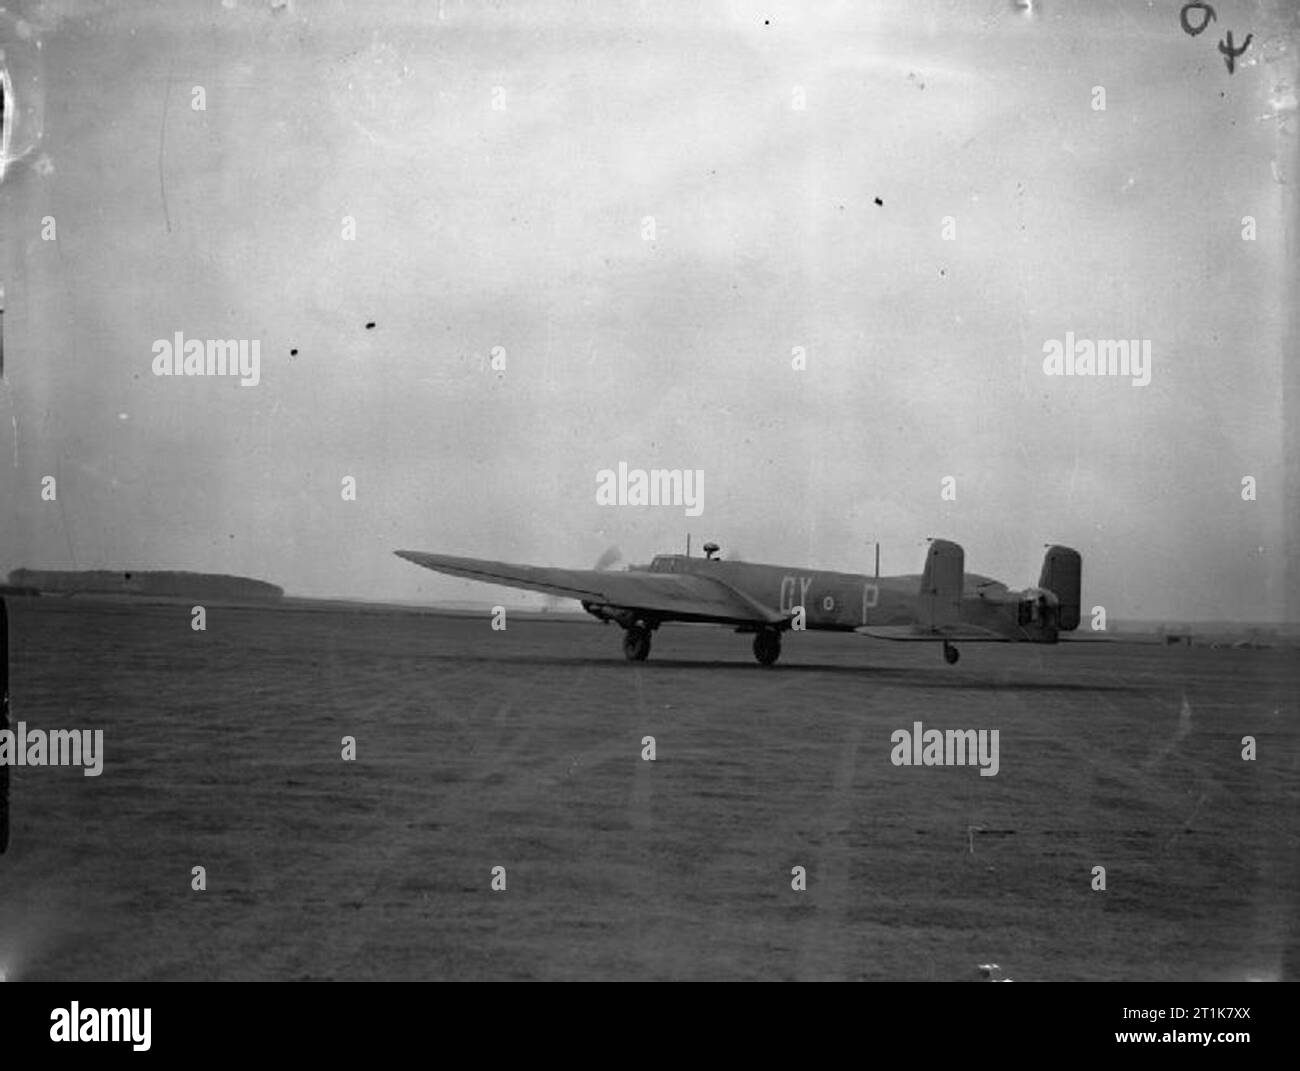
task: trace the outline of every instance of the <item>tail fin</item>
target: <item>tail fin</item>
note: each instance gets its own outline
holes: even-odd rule
[[[1055,594],[1059,602],[1059,628],[1063,631],[1075,630],[1080,622],[1081,600],[1081,555],[1073,549],[1054,544],[1046,551],[1038,586]]]
[[[918,622],[927,626],[939,626],[957,623],[960,618],[960,603],[964,582],[964,551],[960,545],[944,540],[932,540],[927,556],[918,594]]]

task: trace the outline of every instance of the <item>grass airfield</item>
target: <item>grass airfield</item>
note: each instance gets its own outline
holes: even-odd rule
[[[977,964],[994,961],[1015,981],[1300,979],[1300,668],[1294,652],[1079,643],[1049,647],[965,644],[959,665],[945,666],[937,645],[888,643],[825,633],[788,634],[777,667],[756,665],[748,637],[714,626],[664,626],[646,664],[624,662],[619,629],[577,620],[510,617],[506,631],[491,631],[488,617],[334,605],[207,606],[207,631],[192,632],[188,604],[80,597],[9,598],[12,718],[33,728],[103,728],[105,769],[13,768],[11,846],[0,860],[0,968],[10,980],[461,979],[751,979],[978,980]],[[1000,730],[1000,770],[893,766],[890,733],[918,721],[926,728]],[[356,737],[356,762],[341,761],[342,736]],[[191,868],[206,867],[207,891],[191,890]],[[506,867],[506,891],[490,890],[492,867]],[[807,891],[791,890],[793,866],[806,867]],[[1244,735],[1257,738],[1257,760],[1241,760]],[[643,736],[655,737],[656,761],[641,760]],[[1093,867],[1106,867],[1106,891],[1092,890]]]

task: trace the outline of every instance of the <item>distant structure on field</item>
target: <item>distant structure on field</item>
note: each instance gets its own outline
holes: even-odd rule
[[[104,594],[267,601],[280,599],[285,594],[282,587],[248,577],[181,571],[62,571],[15,569],[8,574],[10,588],[33,589],[44,594]]]

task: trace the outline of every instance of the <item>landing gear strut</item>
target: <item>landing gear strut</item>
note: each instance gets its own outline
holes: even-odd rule
[[[956,664],[960,657],[960,651],[945,641],[943,645],[943,653],[945,661],[951,665]]]
[[[756,633],[753,643],[753,652],[758,662],[763,665],[772,665],[778,660],[781,648],[781,633],[774,629],[762,629]]]
[[[623,650],[627,661],[645,661],[650,653],[651,643],[651,631],[646,627],[639,625],[633,625],[626,629],[623,641]]]

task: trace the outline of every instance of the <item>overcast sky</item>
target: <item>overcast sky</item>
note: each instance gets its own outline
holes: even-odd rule
[[[401,547],[538,564],[589,566],[612,543],[632,562],[711,538],[748,559],[869,572],[878,539],[885,573],[918,571],[928,535],[962,542],[968,568],[1022,586],[1035,580],[1044,542],[1063,542],[1084,553],[1084,604],[1139,618],[1296,618],[1294,441],[1295,334],[1296,18],[1287,3],[1216,3],[1217,20],[1195,38],[1179,27],[1179,3],[939,3],[640,3],[117,3],[108,8],[66,1],[12,6],[0,22],[18,108],[42,120],[3,182],[5,374],[0,413],[9,460],[0,467],[0,568],[178,568],[255,575],[303,595],[501,601],[503,592],[419,570],[391,554]],[[153,375],[153,343],[180,331],[187,337],[261,340],[261,382]],[[628,466],[704,470],[704,510],[596,505],[597,472]],[[1045,376],[1044,342],[1075,338],[1150,340],[1151,379]],[[1216,42],[1254,38],[1230,75]],[[57,476],[57,501],[41,500],[44,475]],[[1257,480],[1257,501],[1242,501],[1244,476]]]

